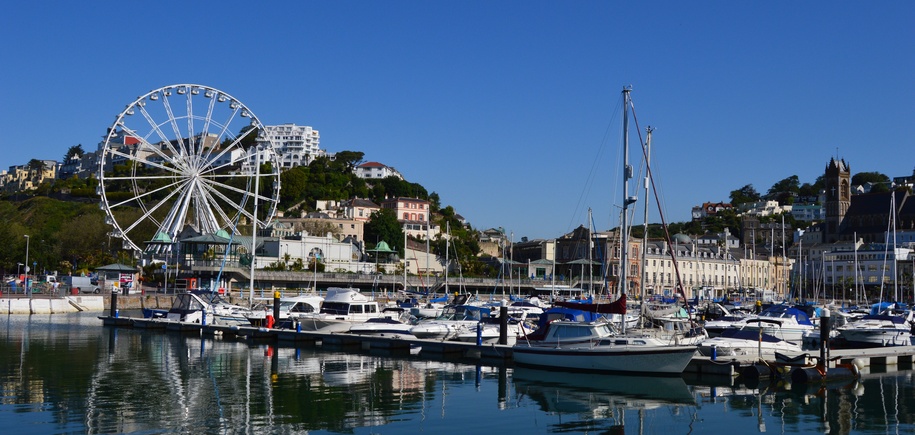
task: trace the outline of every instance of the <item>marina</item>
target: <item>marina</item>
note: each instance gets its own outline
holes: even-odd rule
[[[0,371],[5,399],[0,421],[36,433],[174,433],[196,428],[207,433],[418,433],[458,433],[500,430],[533,433],[704,433],[824,432],[837,433],[911,433],[915,426],[910,410],[915,391],[910,358],[863,368],[860,379],[824,384],[797,384],[733,376],[712,376],[689,373],[675,377],[634,376],[570,373],[513,366],[508,359],[446,351],[418,353],[342,342],[320,341],[310,332],[292,337],[313,336],[316,340],[298,341],[239,335],[203,335],[204,328],[194,332],[101,326],[97,314],[77,313],[48,316],[8,315],[0,332]],[[455,342],[447,349],[457,349],[465,344]]]
[[[186,335],[207,338],[229,338],[254,339],[260,342],[299,346],[316,346],[329,345],[352,350],[375,350],[408,351],[417,347],[422,349],[422,355],[449,355],[478,362],[497,361],[501,364],[513,362],[513,346],[497,344],[478,344],[452,340],[424,339],[328,332],[300,331],[248,326],[206,325],[183,322],[158,322],[169,326],[155,329],[181,332]],[[890,347],[855,349],[834,349],[829,352],[834,364],[854,364],[860,369],[872,369],[883,372],[888,367],[911,367],[915,356],[915,346],[895,346]],[[737,377],[760,361],[760,357],[751,350],[748,354],[714,358],[696,353],[682,373],[695,375]],[[145,325],[145,319],[126,317],[100,316],[101,323],[108,327],[123,328],[135,328],[137,321]],[[808,350],[800,354],[808,358],[816,357],[815,350]],[[154,329],[144,325],[141,329]]]
[[[231,339],[236,338],[256,340],[263,343],[276,343],[298,346],[302,345],[313,346],[331,345],[345,349],[399,351],[413,352],[423,355],[448,355],[478,361],[495,361],[499,364],[515,363],[514,353],[517,347],[505,344],[485,343],[480,339],[475,344],[458,340],[422,339],[402,334],[357,334],[345,332],[302,330],[301,326],[292,329],[220,324],[208,324],[204,321],[188,322],[137,317],[120,316],[117,304],[118,295],[111,295],[109,313],[98,317],[103,325],[108,327],[180,332],[185,335],[207,338]],[[818,358],[828,360],[824,372],[831,367],[854,367],[855,372],[873,367],[881,370],[888,366],[911,367],[915,353],[915,346],[891,346],[887,347],[842,349],[820,348],[808,348],[793,352],[783,352],[782,357],[803,361],[795,366],[814,367],[810,360]],[[771,350],[763,351],[762,333],[757,329],[760,339],[756,349],[751,341],[741,353],[734,352],[718,357],[716,352],[709,354],[700,351],[701,346],[692,346],[692,357],[687,365],[673,372],[699,375],[736,377],[748,372],[757,378],[760,372],[759,365],[779,365],[778,352]],[[775,368],[763,367],[765,373],[775,375]],[[601,370],[614,372],[627,371],[618,367]],[[641,366],[651,365],[650,356]],[[685,349],[689,346],[673,346],[670,348]],[[566,369],[576,369],[565,362]],[[785,370],[784,377],[790,377],[790,373]],[[589,371],[585,366],[578,370]]]

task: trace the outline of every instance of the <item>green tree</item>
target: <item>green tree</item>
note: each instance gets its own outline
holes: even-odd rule
[[[240,129],[238,137],[242,139],[239,142],[240,146],[246,150],[255,145],[256,145],[257,139],[260,133],[253,125],[246,125]],[[225,146],[231,143],[231,139],[227,139],[227,140],[223,145]]]
[[[730,192],[730,200],[732,205],[737,206],[741,204],[757,202],[761,199],[760,195],[750,183],[741,188]]]
[[[888,192],[890,189],[891,180],[887,175],[877,172],[860,172],[851,177],[851,181],[852,185],[862,185],[870,183],[872,185],[870,192]]]
[[[335,154],[334,162],[335,161],[343,166],[343,170],[347,172],[353,172],[357,165],[359,165],[363,160],[364,156],[364,152],[348,151],[340,151]]]
[[[802,184],[799,189],[799,195],[803,197],[809,197],[807,198],[817,197],[825,188],[825,175],[820,175],[813,184],[807,183]]]
[[[371,220],[364,225],[364,237],[367,245],[373,248],[379,241],[385,241],[390,247],[398,252],[402,259],[404,254],[403,240],[404,236],[403,230],[397,219],[394,209],[382,209],[371,214]]]
[[[80,158],[86,153],[83,149],[81,144],[69,147],[63,159],[63,163],[68,161],[75,156]]]
[[[774,183],[767,193],[767,198],[771,200],[777,200],[780,205],[789,205],[793,203],[800,191],[800,185],[798,175],[793,175]]]
[[[430,208],[432,212],[438,212],[441,208],[441,202],[439,194],[437,192],[433,192],[429,195],[428,199],[431,203]]]
[[[288,169],[282,172],[280,176],[281,180],[280,203],[288,207],[293,206],[305,198],[308,182],[308,168],[300,166]]]
[[[37,159],[32,159],[28,162],[27,167],[32,171],[41,171],[45,169],[45,165],[44,161]]]

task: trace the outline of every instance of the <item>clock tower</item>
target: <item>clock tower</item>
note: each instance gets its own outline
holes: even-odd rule
[[[830,161],[825,170],[825,216],[826,214],[824,237],[824,242],[831,243],[839,240],[839,235],[845,215],[850,205],[850,166],[843,160],[837,160],[833,158]]]

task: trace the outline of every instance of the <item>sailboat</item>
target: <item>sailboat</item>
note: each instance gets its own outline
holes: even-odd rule
[[[670,345],[660,339],[645,335],[627,333],[625,320],[617,327],[606,319],[593,322],[573,320],[558,320],[547,323],[534,337],[526,337],[513,346],[513,357],[516,364],[566,370],[627,373],[644,373],[674,375],[681,374],[695,354],[697,347],[692,345]],[[558,306],[608,314],[621,314],[625,319],[626,305],[628,232],[626,228],[627,208],[637,200],[628,196],[628,181],[632,176],[632,170],[628,163],[628,138],[629,112],[632,108],[630,97],[631,88],[623,88],[623,125],[624,159],[623,182],[623,217],[621,223],[622,241],[620,279],[621,284],[620,299],[610,304],[594,304],[570,302],[555,302]]]

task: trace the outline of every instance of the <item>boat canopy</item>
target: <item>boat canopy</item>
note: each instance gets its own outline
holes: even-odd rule
[[[759,316],[761,317],[784,318],[793,317],[797,319],[798,324],[807,325],[813,325],[807,313],[797,308],[782,304],[771,306],[762,311]]]
[[[613,302],[604,304],[585,303],[572,301],[562,301],[554,302],[554,306],[566,307],[594,313],[609,314],[626,314],[626,296],[624,293],[619,299]]]

